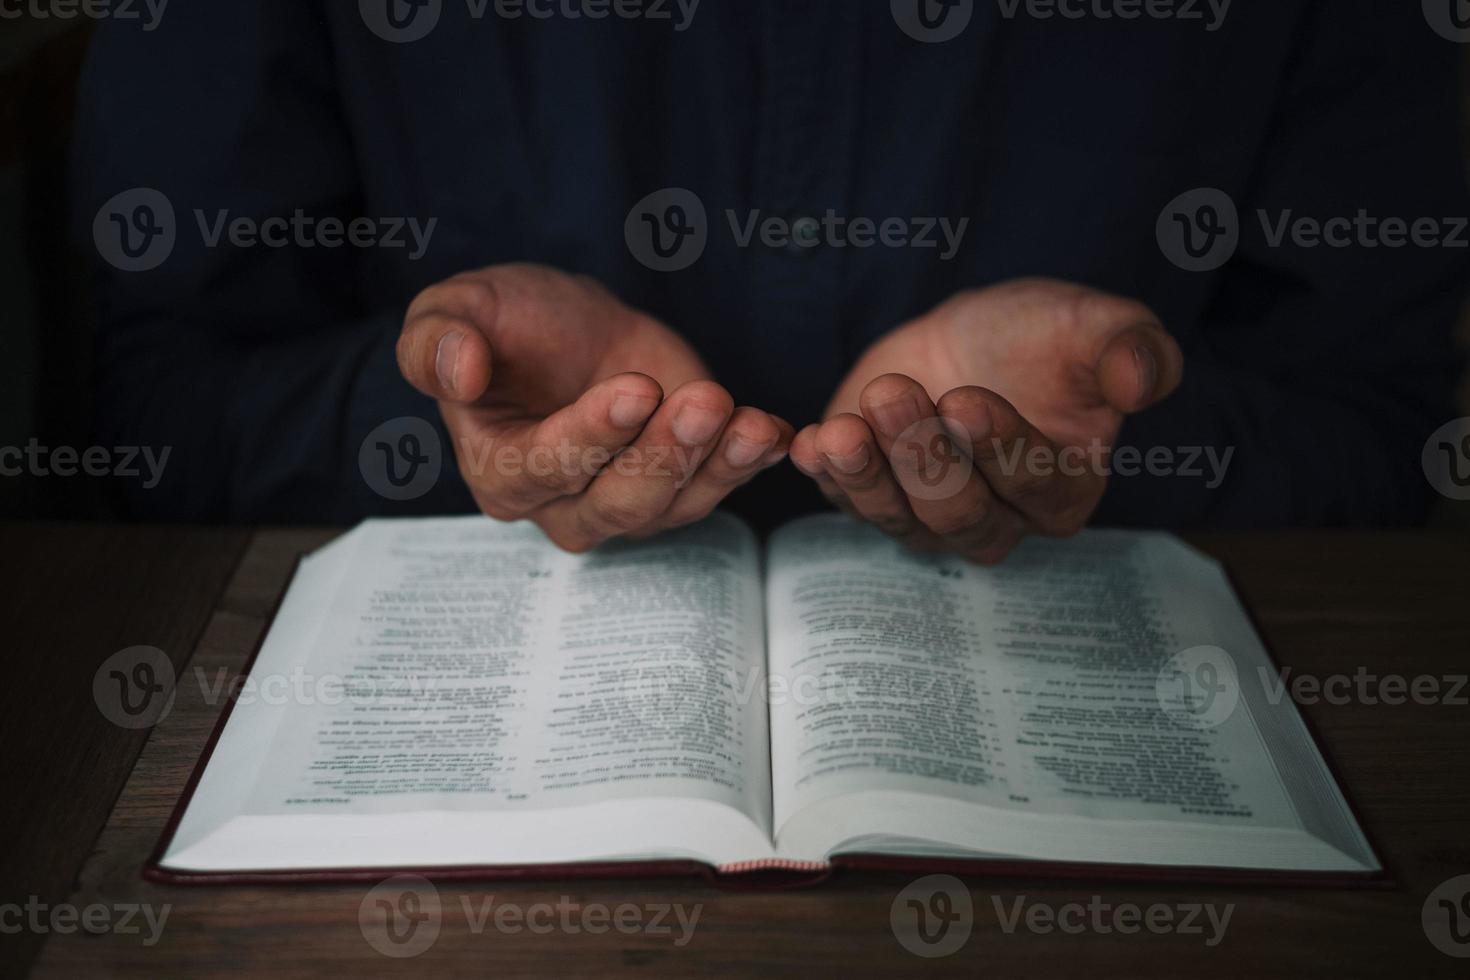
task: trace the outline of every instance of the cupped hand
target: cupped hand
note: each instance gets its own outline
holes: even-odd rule
[[[832,503],[922,550],[947,549],[984,564],[999,562],[1028,533],[1065,537],[1085,526],[1107,485],[1107,458],[1125,416],[1156,404],[1180,384],[1183,353],[1155,316],[1141,303],[1067,283],[1049,280],[1019,280],[953,296],[932,311],[882,337],[858,360],[829,405],[825,420],[800,431],[791,446],[792,461],[815,480]]]
[[[400,370],[411,384],[439,402],[463,477],[482,511],[498,520],[531,519],[561,548],[581,552],[615,536],[639,537],[703,518],[734,489],[785,456],[793,431],[791,425],[759,409],[735,406],[728,392],[714,381],[694,350],[670,328],[627,306],[594,281],[541,266],[512,263],[465,273],[425,289],[411,304],[396,348]]]

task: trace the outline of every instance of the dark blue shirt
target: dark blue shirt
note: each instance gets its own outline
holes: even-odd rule
[[[846,369],[869,341],[958,291],[1021,276],[1057,276],[1140,299],[1158,313],[1186,351],[1186,380],[1172,399],[1124,424],[1123,446],[1234,450],[1224,482],[1177,475],[1114,477],[1097,519],[1108,523],[1231,526],[1415,521],[1431,495],[1418,461],[1425,437],[1448,419],[1457,368],[1449,331],[1465,285],[1467,249],[1425,244],[1367,247],[1358,220],[1345,247],[1296,236],[1297,219],[1434,219],[1444,237],[1467,206],[1456,132],[1456,46],[1430,28],[1417,2],[1239,0],[1220,21],[1205,2],[1182,4],[1203,19],[1100,18],[1036,17],[1010,2],[959,2],[944,21],[884,0],[721,0],[657,5],[669,17],[569,16],[605,8],[576,2],[482,5],[472,0],[194,0],[171,5],[151,32],[124,21],[100,25],[83,84],[76,155],[78,228],[95,261],[100,334],[99,436],[109,444],[173,447],[162,483],[130,493],[127,508],[150,518],[309,521],[472,507],[451,462],[428,494],[403,503],[376,494],[358,470],[363,437],[389,418],[438,414],[399,377],[392,351],[406,304],[421,288],[464,269],[523,259],[593,276],[686,335],[736,397],[802,424],[816,419]],[[174,212],[168,258],[147,271],[119,270],[93,242],[94,217],[138,187],[158,191]],[[689,190],[704,209],[702,253],[681,268],[662,270],[629,241],[643,221],[634,205],[667,187]],[[1199,187],[1221,190],[1237,210],[1238,246],[1220,268],[1202,269],[1166,237],[1180,219],[1201,252],[1228,217],[1186,198],[1181,220],[1169,203]],[[817,504],[806,480],[785,465],[757,479],[735,502],[770,519]],[[323,244],[320,221],[370,217],[380,238],[396,219],[437,220],[421,256],[406,226],[399,247]],[[276,223],[270,246],[230,234],[228,221],[294,217],[319,229],[299,236]],[[754,214],[793,226],[796,242],[740,241]],[[650,221],[667,234],[697,218],[654,195]],[[879,242],[876,229],[890,217],[934,247]],[[867,247],[828,229],[857,217],[875,224]],[[952,249],[937,219],[965,229]]]

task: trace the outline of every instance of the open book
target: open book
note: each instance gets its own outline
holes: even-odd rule
[[[719,513],[701,524],[639,543],[616,543],[581,556],[559,552],[535,527],[475,517],[369,521],[303,560],[213,748],[149,872],[174,881],[401,871],[550,875],[690,869],[824,871],[835,865],[914,868],[1054,862],[1210,875],[1225,870],[1371,876],[1380,866],[1293,704],[1265,683],[1274,668],[1218,564],[1165,533],[1094,530],[1067,541],[1029,540],[999,568],[975,567],[953,557],[912,555],[874,530],[834,514],[800,519],[776,531],[765,546],[736,518]]]

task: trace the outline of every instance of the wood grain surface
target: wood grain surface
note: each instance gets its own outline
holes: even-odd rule
[[[149,932],[50,933],[36,968],[39,976],[270,977],[600,975],[621,971],[670,976],[720,973],[799,975],[951,973],[956,975],[1129,977],[1464,976],[1470,960],[1452,958],[1432,945],[1420,913],[1435,886],[1470,871],[1470,711],[1463,703],[1350,703],[1305,705],[1396,879],[1392,887],[1362,890],[1168,886],[1007,878],[967,879],[974,917],[964,946],[945,958],[922,958],[901,944],[889,917],[908,876],[853,873],[821,888],[792,891],[726,891],[692,880],[562,881],[438,886],[437,938],[417,956],[397,958],[378,951],[382,937],[359,925],[359,911],[374,900],[363,886],[182,887],[154,885],[138,876],[223,706],[204,695],[193,669],[212,679],[240,668],[261,634],[296,554],[326,541],[330,532],[273,530],[256,533],[184,670],[174,708],[154,729],[111,813],[86,857],[71,904],[144,905],[168,917],[152,945]],[[1470,668],[1470,538],[1444,532],[1194,536],[1191,540],[1227,562],[1279,661],[1299,674],[1435,677],[1448,688]],[[1176,917],[1199,904],[1231,915],[1221,940],[1210,946],[1211,932],[1031,929],[1004,925],[1018,903],[1065,914],[1072,903],[1105,907],[1166,905]],[[96,745],[58,729],[35,771],[78,766],[127,767],[126,753],[83,759]],[[676,905],[698,918],[692,932],[618,929],[615,921],[650,923],[660,907]],[[111,801],[94,794],[78,801],[74,821],[102,820]],[[532,930],[516,913],[556,919],[553,928]],[[496,909],[512,908],[498,926]]]

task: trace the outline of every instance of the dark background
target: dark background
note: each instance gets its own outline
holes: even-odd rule
[[[67,156],[77,75],[86,52],[90,26],[85,20],[36,19],[28,16],[0,21],[0,446],[23,446],[34,436],[42,445],[84,448],[93,443],[91,393],[92,339],[85,312],[83,263],[68,241]],[[107,478],[0,476],[0,519],[100,519],[109,517]],[[1435,521],[1470,526],[1470,504],[1456,505],[1442,500]],[[1462,72],[1462,102],[1470,107],[1470,49],[1468,45]],[[1462,142],[1470,161],[1470,113],[1463,113]],[[1470,415],[1470,381],[1461,386],[1460,408]],[[1470,346],[1469,316],[1460,325],[1460,340]]]

